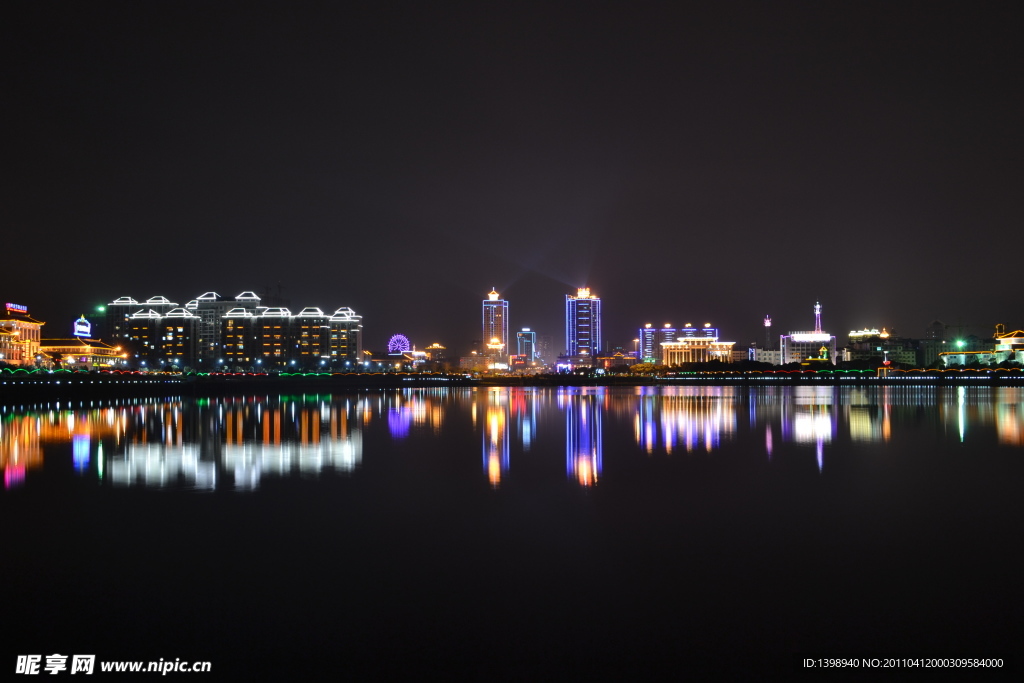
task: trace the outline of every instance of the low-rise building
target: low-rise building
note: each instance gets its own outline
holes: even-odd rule
[[[689,324],[685,325],[673,341],[661,342],[661,365],[671,366],[689,363],[701,363],[715,361],[730,363],[734,361],[733,348],[736,342],[719,340],[717,328],[711,327],[710,323],[706,323],[702,329],[694,328]]]
[[[126,368],[128,354],[119,346],[115,347],[98,340],[82,337],[76,337],[68,339],[41,339],[40,352],[45,358],[45,365],[60,367],[67,369],[92,371],[97,370],[113,370]]]
[[[40,352],[41,328],[45,323],[31,317],[28,313],[27,306],[13,303],[6,303],[3,314],[0,318],[0,361],[9,365],[22,366],[31,366],[36,364]]]

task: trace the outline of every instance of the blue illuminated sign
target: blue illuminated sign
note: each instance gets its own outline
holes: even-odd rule
[[[85,319],[83,314],[74,324],[74,336],[81,337],[91,337],[91,323]]]

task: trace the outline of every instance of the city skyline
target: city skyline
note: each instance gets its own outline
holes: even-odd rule
[[[67,324],[68,331],[88,318],[98,330],[92,337],[114,343],[125,336],[117,321],[135,318],[189,317],[194,315],[203,317],[205,344],[210,347],[199,354],[208,359],[225,351],[210,345],[211,340],[220,339],[211,316],[218,317],[239,305],[249,306],[254,315],[260,307],[274,315],[300,318],[305,314],[329,317],[321,308],[308,306],[292,311],[287,307],[260,306],[261,296],[248,289],[231,298],[210,291],[193,298],[184,306],[159,294],[144,300],[124,295],[92,309],[88,315],[82,314]],[[597,334],[603,337],[598,341],[606,346],[601,352],[619,347],[625,352],[637,351],[641,360],[659,357],[648,353],[658,350],[662,342],[671,341],[685,332],[692,335],[700,326],[687,322],[677,327],[672,322],[658,326],[648,323],[640,327],[608,334],[602,330],[601,298],[590,295],[590,288],[578,288],[576,296],[565,294],[566,309],[563,329],[557,333],[565,335],[565,348],[552,351],[549,363],[559,354],[572,355],[569,328],[570,302],[582,297],[594,299],[597,307]],[[486,350],[487,344],[481,339],[453,339],[449,336],[432,340],[407,334],[403,330],[387,332],[387,343],[364,345],[363,315],[343,305],[333,315],[333,319],[359,320],[359,347],[382,353],[396,335],[409,338],[412,345],[420,350],[438,342],[454,351]],[[517,353],[520,342],[508,336],[509,324],[529,330],[535,340],[538,334],[549,337],[551,331],[519,326],[509,317],[509,303],[493,288],[483,303],[482,325],[485,336],[488,329],[504,330],[508,343],[502,343],[504,357]],[[973,336],[982,339],[991,339],[997,327],[1015,329],[1022,326],[1003,323],[971,326],[948,324],[940,331],[936,325],[939,321],[932,321],[928,328],[916,334],[907,334],[878,325],[873,327],[885,330],[885,336],[919,339],[933,338],[939,334],[950,340],[963,339]],[[821,336],[821,302],[815,302],[813,309],[814,332],[800,332],[808,325],[799,323],[785,328],[774,326],[778,333],[769,341],[776,348],[789,334]],[[846,346],[847,332],[834,327],[828,353],[834,356],[838,347]],[[43,335],[52,338],[70,336],[52,324]],[[738,348],[754,345],[765,348],[764,337],[736,344]],[[33,309],[21,303],[12,303],[16,308]],[[267,303],[282,303],[272,295]],[[804,322],[811,322],[812,316],[805,313]],[[712,331],[718,335],[718,325]]]
[[[415,680],[434,670],[466,678],[649,679],[710,673],[741,680],[788,672],[837,653],[961,658],[999,677],[1021,633],[1012,551],[1024,444],[1024,320],[1013,283],[1024,218],[1022,4],[1002,2],[586,2],[107,2],[11,2],[0,25],[5,162],[0,168],[3,247],[0,353],[20,356],[21,367],[3,367],[6,516],[26,525],[11,536],[10,663],[55,672],[62,657],[207,662],[224,677],[285,679],[300,674]],[[109,317],[130,335],[124,346],[68,338],[116,301],[145,310]],[[548,366],[483,355],[487,292],[493,292],[506,353],[533,345]],[[648,323],[667,338],[655,363],[634,369],[629,354]],[[748,364],[750,343],[770,345],[763,359],[802,358],[785,368]]]
[[[936,318],[950,325],[1016,327],[1012,289],[981,275],[1006,267],[997,256],[1018,246],[1022,95],[1016,61],[1019,7],[939,3],[924,11],[910,5],[819,6],[771,10],[760,5],[607,7],[546,6],[542,14],[508,7],[370,7],[259,13],[225,5],[167,7],[17,5],[1,27],[9,138],[2,191],[9,252],[0,289],[44,320],[73,319],[125,292],[193,294],[191,282],[231,294],[243,286],[327,309],[338,300],[367,316],[367,347],[380,347],[395,332],[420,340],[474,339],[479,324],[470,312],[491,285],[514,306],[514,322],[560,338],[563,293],[587,285],[602,293],[608,342],[629,343],[642,323],[714,323],[741,345],[764,338],[759,321],[770,313],[778,330],[804,329],[806,300],[828,302],[832,330],[879,326],[915,337]],[[411,288],[444,306],[406,306]]]

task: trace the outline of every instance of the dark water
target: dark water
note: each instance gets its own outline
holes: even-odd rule
[[[474,679],[675,678],[694,671],[793,676],[794,654],[1016,657],[1021,644],[1021,487],[1024,482],[1024,390],[972,388],[669,388],[468,389],[34,406],[0,411],[0,461],[4,469],[5,661],[12,667],[16,654],[89,653],[100,659],[209,659],[217,676],[469,677]]]

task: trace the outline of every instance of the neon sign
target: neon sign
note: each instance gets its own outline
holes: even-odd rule
[[[17,304],[13,303],[6,303],[5,305],[8,312],[13,311],[20,313],[27,313],[27,306]]]
[[[74,326],[73,335],[77,337],[91,337],[91,323],[82,316],[74,322]]]

